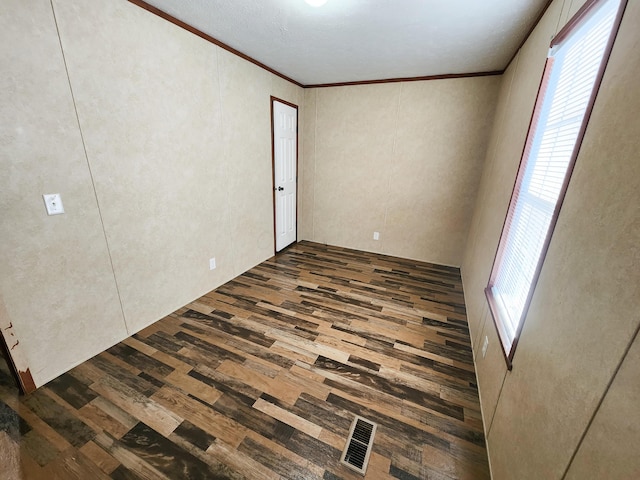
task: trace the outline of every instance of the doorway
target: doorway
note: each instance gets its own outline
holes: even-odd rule
[[[297,191],[298,131],[297,106],[271,96],[272,128],[272,157],[273,161],[274,217],[275,251],[279,252],[297,240]]]
[[[3,357],[10,372],[22,393],[30,393],[36,390],[35,384],[29,368],[25,353],[23,350],[23,344],[18,340],[13,323],[10,319],[2,298],[0,296],[0,357]]]

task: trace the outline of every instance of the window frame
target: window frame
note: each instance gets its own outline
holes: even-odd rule
[[[551,41],[527,134],[505,218],[485,294],[493,321],[496,328],[508,370],[512,369],[514,355],[536,287],[570,181],[576,160],[578,156],[595,102],[612,50],[628,0],[619,0],[618,8],[586,108],[554,210],[529,289],[513,338],[509,334],[505,325],[508,320],[501,319],[499,301],[493,293],[492,288],[500,269],[507,241],[510,224],[509,215],[517,198],[517,193],[522,182],[534,140],[551,75],[554,59],[551,53],[552,49],[564,43],[589,17],[593,10],[608,0],[588,0]]]

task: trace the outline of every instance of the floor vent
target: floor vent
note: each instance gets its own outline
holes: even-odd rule
[[[363,475],[365,474],[371,451],[374,437],[377,427],[375,423],[361,417],[356,416],[351,426],[349,436],[341,458],[341,463]]]

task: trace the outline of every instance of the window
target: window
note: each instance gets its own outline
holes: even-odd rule
[[[610,51],[627,0],[590,0],[552,41],[518,173],[489,282],[485,291],[493,318],[497,328],[507,363],[510,369],[517,342],[566,190]]]

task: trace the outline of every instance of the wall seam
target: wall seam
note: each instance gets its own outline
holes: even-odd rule
[[[124,326],[128,336],[131,335],[127,321],[117,277],[115,270],[114,263],[101,209],[93,174],[88,156],[84,134],[82,129],[75,97],[61,37],[60,31],[54,6],[52,0],[49,1],[51,8],[59,44],[74,110],[84,154],[91,182],[100,221],[108,255],[121,312]]]
[[[508,370],[505,370],[505,371],[499,391],[498,396],[497,402],[496,403],[496,407],[493,412],[489,426],[489,428],[487,431],[487,440],[490,435],[494,422],[495,417],[498,410],[499,405],[506,380],[508,374]]]
[[[312,198],[311,228],[313,241],[317,241],[316,237],[315,226],[316,204],[317,169],[317,150],[318,112],[318,89],[315,89],[314,96],[315,94],[314,105],[314,127],[313,160],[313,167]]]
[[[476,198],[477,200],[476,205],[484,205],[488,193],[487,188],[483,185],[482,180],[486,178],[490,179],[492,175],[501,142],[499,138],[495,140],[495,145],[493,149],[493,154],[490,159],[488,154],[491,149],[491,137],[487,147],[487,154],[483,166],[483,172],[481,178],[481,183]],[[490,136],[492,137],[503,131],[506,120],[506,114],[511,98],[513,83],[517,72],[520,56],[520,51],[518,51],[511,62],[515,64],[515,70],[510,79],[509,84],[506,101],[501,118],[497,118],[499,113],[497,102],[494,122],[499,123],[496,128],[491,130]],[[470,253],[469,258],[474,258],[477,245],[477,239],[479,234],[478,229],[481,224],[482,209],[477,211],[478,216],[478,220],[474,229],[474,225],[476,218],[476,212],[474,212],[468,234],[468,238],[473,232],[473,239],[467,238],[467,245],[471,239]],[[462,273],[466,257],[465,255],[460,269]],[[500,101],[500,90],[497,96],[496,102]],[[504,82],[504,76],[511,63],[505,70],[502,80]],[[489,171],[485,178],[485,170]],[[467,248],[465,246],[465,254]]]
[[[385,243],[387,222],[392,183],[391,180],[392,175],[390,173],[387,177],[387,186],[386,190],[387,192],[385,200],[385,204],[382,229],[383,233],[380,243],[380,253],[385,253]],[[400,108],[403,90],[404,82],[399,82],[399,86],[398,99],[396,107],[396,116],[394,136],[393,137],[392,150],[390,159],[393,163],[396,159],[397,146],[399,127]],[[388,166],[392,168],[392,165]]]
[[[222,80],[220,62],[220,48],[216,46],[215,50],[216,62],[216,67],[218,79],[218,93],[220,104],[219,110],[220,126],[219,131],[220,141],[223,146],[222,150],[223,158],[228,159],[228,147],[225,140],[224,109],[224,103],[222,89]],[[232,279],[239,275],[236,261],[235,245],[231,225],[231,195],[229,182],[225,182],[226,190],[226,213],[227,231],[229,235],[229,239],[231,251],[231,257]],[[230,179],[229,170],[229,163],[224,161],[225,169],[225,177]]]
[[[606,386],[587,424],[584,429],[576,446],[561,477],[561,480],[565,479],[572,465],[574,460],[582,445],[603,403],[629,352],[633,344],[636,340],[640,331],[640,322],[636,328],[621,357],[613,372],[611,377]]]
[[[515,69],[511,77],[508,90],[506,104],[504,108],[503,116],[500,120],[500,124],[498,132],[502,132],[506,121],[507,113],[511,101],[513,85],[516,75],[517,76],[520,57],[520,52],[518,52],[513,61],[515,61]],[[486,443],[489,444],[489,438],[499,406],[502,394],[508,373],[509,371],[505,370],[494,409],[486,431]],[[497,140],[493,155],[490,161],[489,169],[489,177],[491,177],[501,142]],[[487,316],[481,329],[480,334],[480,340],[485,329],[489,314],[487,309]],[[495,328],[492,320],[491,325]],[[489,457],[489,462],[491,465],[491,460]],[[486,195],[486,191],[482,193]],[[478,383],[478,387],[480,390],[480,386]],[[485,301],[485,308],[486,306],[486,299]]]
[[[561,23],[563,19],[563,17],[565,13],[565,7],[568,2],[568,8],[566,12],[566,17],[565,22],[568,21],[569,14],[571,10],[572,6],[573,0],[564,0],[562,6],[560,10],[560,14],[557,21],[553,36],[555,37],[559,31],[561,27]]]

